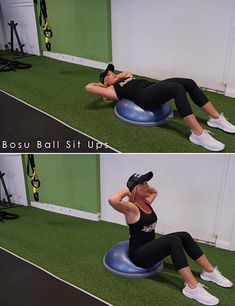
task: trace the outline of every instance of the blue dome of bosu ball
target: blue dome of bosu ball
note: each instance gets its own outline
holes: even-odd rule
[[[135,104],[133,101],[126,99],[122,99],[117,102],[115,106],[114,111],[117,117],[123,121],[129,124],[140,126],[158,126],[163,124],[169,121],[173,116],[173,112],[169,103],[169,102],[164,103],[157,107],[149,109],[144,109]]]
[[[128,252],[129,246],[129,241],[123,241],[125,242],[121,242],[116,245],[106,253],[103,259],[103,263],[105,268],[110,272],[117,275],[129,278],[142,278],[151,276],[159,272],[163,269],[163,262],[161,261],[149,268],[144,268],[138,267],[133,264],[129,258]]]

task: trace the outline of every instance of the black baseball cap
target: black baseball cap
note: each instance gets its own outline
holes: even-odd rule
[[[111,63],[110,62],[107,66],[107,67],[104,71],[100,73],[100,82],[104,84],[104,80],[109,70],[110,71],[114,72],[115,69],[113,64]]]
[[[136,185],[144,183],[146,181],[147,181],[151,180],[153,176],[153,172],[151,171],[147,173],[142,175],[135,173],[128,179],[127,184],[128,189],[129,187],[130,192],[134,191],[133,190],[136,186]]]

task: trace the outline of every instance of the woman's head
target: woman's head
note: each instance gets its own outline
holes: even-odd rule
[[[100,74],[100,82],[104,84],[106,87],[110,86],[114,84],[118,81],[118,77],[117,76],[114,72],[115,69],[113,64],[110,63],[105,70],[101,73]]]
[[[113,72],[112,71],[108,71],[104,79],[104,84],[107,88],[108,87],[115,84],[118,80],[118,79],[117,75]]]
[[[136,185],[135,190],[134,198],[138,197],[139,198],[146,198],[149,194],[149,186],[147,181],[144,182]]]
[[[127,184],[127,188],[128,186],[130,193],[131,191],[131,200],[133,200],[136,196],[144,198],[148,196],[149,192],[149,186],[147,182],[152,179],[153,175],[153,174],[151,171],[143,175],[137,174],[136,173],[134,174],[128,179]]]

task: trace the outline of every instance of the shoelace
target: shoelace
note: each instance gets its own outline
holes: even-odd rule
[[[199,283],[198,282],[198,286],[202,287],[203,288],[209,289],[206,285]]]
[[[204,133],[214,135],[214,133],[209,130],[205,129],[204,132]]]
[[[231,123],[227,120],[229,119],[225,117],[223,112],[222,114],[221,112],[222,120],[220,121],[227,123],[225,124],[231,125]]]
[[[224,113],[219,114],[221,115],[222,119],[228,120],[227,119],[224,115]]]
[[[199,286],[199,287],[209,289],[206,285],[199,283],[196,285]],[[185,283],[184,281],[184,285],[187,285],[186,281]]]
[[[219,122],[219,126],[222,127],[222,125],[224,122],[228,122],[227,119],[226,117],[225,119],[224,113],[221,113],[220,115]]]
[[[210,137],[214,138],[210,135],[214,135],[214,133],[209,130],[204,129],[203,133],[210,139],[212,138]]]
[[[204,128],[203,133],[208,134],[214,135],[214,133],[209,130],[205,129]],[[193,133],[193,131],[191,128],[190,132]]]
[[[216,273],[215,274],[215,275],[220,274],[222,276],[223,276],[221,272],[219,270],[217,266],[215,266],[214,269]]]

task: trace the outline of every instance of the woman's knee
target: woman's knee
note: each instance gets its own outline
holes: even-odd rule
[[[186,79],[187,86],[187,90],[194,89],[194,88],[198,88],[198,86],[196,82],[192,79]]]
[[[178,83],[176,83],[175,82],[174,87],[175,94],[185,94],[186,92],[185,88],[182,84]]]
[[[189,233],[185,231],[180,231],[182,232],[178,232],[178,236],[183,240],[193,240],[193,239],[190,233]]]
[[[171,234],[171,235],[165,237],[167,237],[168,245],[170,248],[173,247],[178,246],[182,246],[182,242],[180,238],[181,237],[176,236],[178,235]]]

